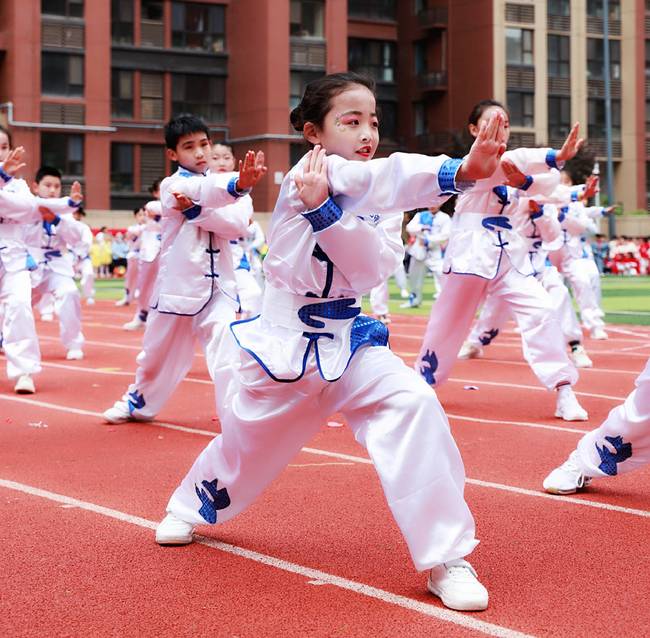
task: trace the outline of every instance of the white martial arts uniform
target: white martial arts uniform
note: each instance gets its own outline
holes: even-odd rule
[[[135,418],[145,419],[154,418],[190,369],[194,357],[195,341],[199,342],[204,352],[209,373],[214,383],[219,405],[225,401],[233,360],[238,357],[228,326],[235,318],[238,302],[229,240],[243,235],[253,211],[249,195],[240,196],[233,190],[238,174],[228,173],[205,176],[181,168],[161,183],[162,243],[159,276],[154,293],[154,303],[147,322],[134,383],[129,387],[123,398]],[[196,205],[183,212],[177,210],[172,191],[185,193]]]
[[[249,226],[246,238],[246,253],[251,268],[251,272],[255,278],[261,291],[264,287],[264,279],[262,254],[266,241],[264,233],[261,226],[257,221],[253,220]]]
[[[239,310],[241,317],[245,318],[259,314],[261,308],[262,290],[254,273],[252,263],[255,253],[254,245],[261,247],[258,231],[259,226],[251,228],[252,223],[248,228],[245,236],[230,241],[233,258],[233,264],[240,306]],[[262,235],[262,244],[265,236]]]
[[[81,293],[82,297],[90,302],[90,300],[94,301],[95,293],[94,285],[95,281],[94,271],[90,257],[90,251],[93,241],[92,231],[88,225],[83,222],[79,222],[83,227],[81,240],[75,244],[68,245],[69,255],[72,259],[74,273],[79,277]]]
[[[408,247],[407,251],[411,257],[409,266],[410,302],[412,306],[419,306],[422,301],[422,291],[425,275],[428,269],[433,273],[436,289],[434,300],[439,297],[442,286],[443,260],[443,252],[451,233],[451,218],[447,213],[440,211],[433,213],[429,211],[417,212],[405,229],[414,240]]]
[[[232,323],[232,331],[240,347],[241,367],[235,370],[233,398],[221,417],[221,432],[200,455],[172,497],[167,511],[192,524],[224,522],[245,509],[315,434],[329,415],[341,411],[359,443],[366,447],[378,473],[390,508],[404,535],[415,565],[420,570],[469,554],[477,544],[473,519],[463,497],[464,468],[444,413],[433,390],[387,348],[387,329],[380,322],[360,314],[360,297],[392,274],[404,255],[401,234],[402,210],[440,202],[452,192],[459,160],[396,153],[388,158],[366,162],[348,161],[333,155],[328,156],[328,173],[332,197],[317,210],[306,213],[294,183],[295,174],[302,171],[304,158],[285,177],[271,223],[268,252],[264,264],[266,282],[261,317]]]
[[[478,181],[472,190],[459,196],[452,222],[452,231],[445,255],[444,268],[446,279],[440,296],[432,311],[415,367],[429,384],[440,384],[447,379],[461,346],[469,331],[478,307],[488,293],[500,298],[512,309],[525,342],[524,355],[540,382],[549,389],[577,381],[578,375],[565,350],[560,328],[548,294],[534,277],[526,240],[512,225],[510,216],[516,212],[519,196],[533,197],[539,194],[550,194],[559,178],[556,172],[550,175],[541,173],[556,167],[555,151],[544,148],[507,151],[503,157],[512,161],[528,178],[524,189],[520,190],[503,185],[505,174],[500,166],[490,178]]]
[[[145,205],[145,209],[156,216],[148,217],[140,234],[140,243],[137,282],[137,308],[135,316],[145,322],[151,306],[157,277],[159,273],[162,231],[161,221],[162,209],[161,202],[157,200],[152,200]]]
[[[141,224],[134,224],[128,227],[125,236],[128,245],[127,260],[127,267],[125,275],[125,294],[124,299],[127,304],[137,298],[137,285],[139,270],[139,259],[141,235],[146,223]]]
[[[38,265],[38,269],[32,272],[32,300],[37,304],[43,295],[50,294],[54,300],[54,312],[59,317],[60,337],[66,350],[81,350],[84,342],[84,338],[81,327],[81,299],[79,291],[74,280],[74,272],[71,260],[67,253],[67,246],[79,244],[82,240],[85,225],[75,220],[71,214],[58,216],[52,223],[43,221],[31,224],[26,231],[26,241],[27,249]]]

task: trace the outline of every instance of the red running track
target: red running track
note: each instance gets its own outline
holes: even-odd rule
[[[201,355],[155,424],[102,425],[99,414],[121,395],[132,376],[142,333],[125,333],[119,328],[131,313],[102,302],[85,310],[86,360],[67,363],[54,324],[38,323],[45,366],[33,397],[16,397],[7,381],[0,382],[0,513],[3,523],[0,581],[0,636],[481,636],[589,636],[599,634],[650,635],[647,601],[650,597],[648,534],[650,527],[650,468],[593,484],[584,494],[571,498],[550,497],[541,492],[541,481],[551,468],[563,461],[582,433],[596,426],[630,390],[650,351],[650,328],[629,326],[612,327],[610,341],[586,343],[596,368],[582,372],[577,389],[591,417],[587,423],[566,423],[553,418],[554,396],[541,389],[522,358],[518,335],[508,332],[487,349],[485,359],[457,362],[451,381],[438,391],[467,467],[467,498],[476,518],[481,543],[471,559],[491,593],[490,609],[477,615],[449,612],[425,590],[425,576],[413,571],[404,543],[390,515],[371,465],[346,428],[325,427],[248,512],[222,526],[200,528],[201,541],[185,548],[159,548],[152,532],[174,487],[217,428],[212,389]],[[402,317],[391,326],[391,345],[408,363],[413,361],[426,320]]]

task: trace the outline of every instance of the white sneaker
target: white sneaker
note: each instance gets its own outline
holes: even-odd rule
[[[69,360],[82,360],[84,357],[83,351],[80,349],[69,349],[66,355],[66,359]]]
[[[128,299],[128,298],[125,297],[115,303],[115,306],[120,307],[124,306],[128,306],[130,302]]]
[[[159,524],[156,530],[155,539],[158,544],[163,545],[185,545],[193,542],[193,537],[194,525],[181,520],[169,512]]]
[[[416,297],[415,293],[411,293],[408,297],[408,300],[400,305],[400,308],[416,308],[420,306],[420,302]]]
[[[86,305],[90,306],[95,305],[95,299],[91,297],[86,299]]]
[[[400,293],[401,298],[406,299],[409,297],[409,291],[406,289],[402,289],[401,288]]]
[[[593,367],[593,363],[587,354],[585,348],[581,345],[577,345],[571,350],[570,357],[574,364],[578,368],[589,368]]]
[[[597,340],[604,340],[608,339],[608,335],[607,332],[602,328],[599,327],[592,329],[590,335],[592,339]]]
[[[106,410],[103,414],[105,421],[112,424],[117,424],[135,420],[129,409],[129,405],[126,401],[120,400],[115,402],[114,406]]]
[[[578,490],[588,486],[591,482],[592,478],[583,474],[579,466],[578,461],[577,453],[574,449],[565,463],[555,469],[547,476],[543,482],[543,486],[546,491],[553,494],[563,495],[572,494]]]
[[[461,348],[458,354],[457,359],[467,359],[480,358],[483,354],[483,350],[481,346],[470,342],[466,341]]]
[[[440,598],[445,606],[451,609],[462,611],[479,611],[487,609],[489,597],[487,590],[479,581],[475,570],[465,559],[457,559],[434,567],[430,570],[427,586],[429,591]]]
[[[556,406],[555,416],[566,421],[586,421],[588,418],[588,413],[579,403],[570,385],[564,385],[557,389],[558,394]]]
[[[129,331],[134,331],[142,329],[146,326],[146,322],[143,321],[137,316],[129,322],[122,325],[123,329]]]
[[[17,394],[35,394],[35,385],[33,380],[30,375],[24,374],[18,378],[16,383],[14,389]]]
[[[41,315],[41,321],[46,322],[52,322],[54,319],[53,313],[45,313]]]

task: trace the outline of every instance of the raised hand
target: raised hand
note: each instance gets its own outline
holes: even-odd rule
[[[78,204],[83,200],[83,196],[82,189],[80,182],[74,181],[71,186],[69,196],[71,200]]]
[[[543,207],[535,200],[531,199],[529,202],[529,214],[532,219],[536,219],[542,216],[543,212]]]
[[[585,188],[582,194],[581,200],[588,200],[595,196],[598,191],[598,184],[599,178],[595,175],[590,175],[587,179],[585,184]]]
[[[20,146],[10,151],[3,163],[2,168],[5,173],[13,177],[18,171],[26,166],[26,163],[22,161],[25,154],[25,148]]]
[[[265,161],[264,153],[261,151],[256,152],[249,150],[246,154],[244,161],[239,160],[239,175],[237,185],[237,189],[241,191],[249,189],[255,186],[267,172],[267,168],[264,163]]]
[[[522,172],[519,169],[511,160],[502,160],[501,165],[505,177],[504,184],[518,189],[526,183],[526,175]]]
[[[487,122],[482,122],[477,136],[469,152],[457,172],[457,181],[471,181],[490,177],[497,168],[501,155],[506,151],[506,144],[502,141],[504,137],[504,119],[500,111],[495,111]]]
[[[172,194],[176,200],[176,204],[175,208],[181,211],[186,210],[194,205],[191,199],[185,195],[181,193],[177,192],[172,192]]]
[[[563,162],[573,158],[582,146],[584,142],[584,139],[578,137],[579,131],[579,123],[576,122],[569,133],[562,147],[556,156],[557,161],[561,161]]]
[[[329,197],[329,189],[325,149],[317,145],[307,154],[304,164],[303,174],[296,173],[294,181],[297,188],[299,197],[308,210],[313,210],[322,204]]]

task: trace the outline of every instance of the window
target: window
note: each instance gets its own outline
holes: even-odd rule
[[[534,94],[530,93],[515,91],[507,91],[507,103],[510,114],[510,122],[511,126],[527,127],[530,128],[534,126]]]
[[[112,42],[129,44],[133,44],[134,18],[134,11],[133,0],[112,0],[111,5],[111,25]]]
[[[417,136],[426,134],[428,126],[427,123],[427,116],[425,103],[418,102],[413,104],[414,134]]]
[[[112,69],[112,74],[111,78],[112,84],[112,117],[117,118],[132,118],[134,113],[133,102],[133,72],[124,70]]]
[[[646,39],[645,42],[645,73],[646,77],[650,77],[650,40]]]
[[[603,0],[587,0],[587,17],[604,18],[603,7]],[[621,20],[621,9],[620,0],[609,0],[609,20]]]
[[[570,0],[548,0],[548,14],[556,16],[570,16]]]
[[[548,101],[548,134],[550,140],[562,139],[567,136],[571,128],[570,97],[549,96]]]
[[[323,76],[323,72],[297,71],[291,71],[290,76],[290,108],[293,109],[300,103],[306,87],[308,83]]]
[[[82,177],[84,173],[84,139],[82,135],[67,134],[61,133],[44,133],[41,134],[41,160],[43,165],[53,166],[61,170],[64,176],[69,176]]]
[[[396,0],[348,0],[348,13],[349,17],[363,19],[373,19],[383,21],[396,21],[396,14],[397,4]],[[420,5],[425,2],[415,3]]]
[[[41,8],[42,14],[63,16],[68,17],[72,17],[83,18],[83,0],[41,0]]]
[[[587,38],[587,75],[588,79],[604,79],[604,40],[600,38]],[[610,59],[610,78],[613,80],[621,80],[621,44],[619,40],[609,39]]]
[[[606,137],[605,107],[605,99],[600,99],[592,98],[588,100],[588,137],[603,139]],[[621,104],[620,100],[611,100],[612,115],[612,140],[621,141]]]
[[[164,77],[162,73],[148,73],[142,72],[140,76],[140,115],[142,119],[149,120],[162,120],[164,116]]]
[[[324,2],[321,0],[291,0],[290,7],[290,35],[298,37],[309,37],[324,38]]]
[[[507,64],[533,66],[533,30],[514,28],[506,28],[506,54]]]
[[[376,40],[358,39],[351,38],[349,42],[348,62],[349,70],[368,75],[379,82],[395,83],[396,49],[396,43]]]
[[[562,78],[566,78],[570,77],[570,40],[568,36],[548,35],[548,75],[551,77]]]
[[[417,15],[422,12],[427,8],[425,0],[414,0],[413,5],[414,14]]]
[[[157,180],[161,180],[165,175],[165,148],[161,145],[147,145],[140,146],[140,192],[144,192]]]
[[[48,52],[41,53],[41,82],[43,94],[76,97],[84,96],[84,60],[82,56],[63,53]]]
[[[645,103],[645,128],[646,132],[650,132],[650,100],[646,100]]]
[[[111,172],[110,176],[111,192],[134,192],[134,145],[126,143],[111,143]]]
[[[379,120],[379,125],[380,139],[395,141],[397,138],[398,106],[396,102],[388,101],[379,101],[377,105]]]
[[[413,50],[414,54],[414,71],[416,75],[420,75],[426,73],[428,68],[426,54],[426,41],[415,41]]]
[[[223,123],[226,118],[225,95],[225,78],[201,75],[194,75],[172,74],[172,109],[174,114],[185,112],[192,113],[201,117],[210,123]]]
[[[141,44],[147,46],[164,47],[164,42],[163,6],[163,2],[159,0],[141,0]]]
[[[217,53],[225,51],[225,7],[221,5],[215,5],[173,2],[172,7],[172,47],[188,49],[197,49]]]

